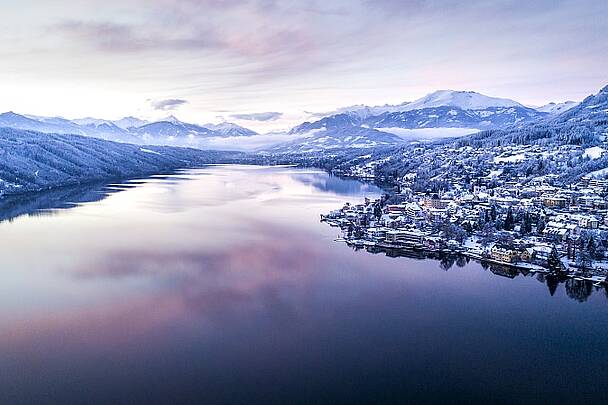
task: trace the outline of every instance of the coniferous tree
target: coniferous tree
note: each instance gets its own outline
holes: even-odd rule
[[[514,227],[514,220],[512,210],[513,209],[509,208],[507,214],[504,224],[504,229],[508,231],[512,231]]]
[[[494,205],[492,205],[490,211],[490,216],[492,221],[496,221],[497,217],[497,213],[496,206]]]
[[[548,264],[549,268],[553,271],[559,271],[561,268],[561,261],[557,250],[555,246],[553,246],[548,259]]]
[[[544,231],[546,226],[545,221],[542,217],[540,217],[537,223],[537,233],[540,234]]]

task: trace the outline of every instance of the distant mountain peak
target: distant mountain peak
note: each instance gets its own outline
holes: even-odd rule
[[[457,107],[466,110],[480,110],[495,107],[518,107],[525,108],[523,105],[510,99],[487,96],[474,91],[450,90],[438,90],[404,106],[404,111],[408,111],[426,108],[446,107]]]
[[[257,135],[257,133],[249,129],[234,123],[225,121],[217,124],[213,124],[209,123],[202,126],[209,129],[210,129],[224,136],[248,136]]]
[[[9,112],[5,112],[1,114],[0,115],[0,116],[7,117],[25,117],[21,115],[16,113],[13,111],[7,111]]]
[[[149,123],[148,121],[140,119],[136,117],[130,116],[128,116],[121,119],[114,121],[114,124],[120,128],[127,130],[127,129],[132,128],[136,128],[140,127]]]
[[[169,122],[173,124],[182,124],[182,120],[181,122],[179,119],[172,115],[171,115],[159,121],[165,122]]]
[[[552,114],[554,115],[562,113],[569,110],[573,108],[579,104],[578,102],[570,101],[566,101],[561,103],[551,102],[543,106],[535,108],[537,111]]]

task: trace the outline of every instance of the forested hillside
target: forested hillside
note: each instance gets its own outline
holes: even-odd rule
[[[43,134],[37,132],[0,128],[0,195],[34,191],[60,186],[90,182],[96,180],[144,175],[184,167],[189,167],[218,162],[229,162],[239,158],[240,154],[231,152],[204,151],[193,149],[158,146],[142,146],[114,142],[74,135]]]

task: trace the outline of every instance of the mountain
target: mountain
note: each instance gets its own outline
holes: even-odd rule
[[[80,120],[69,120],[58,117],[50,117],[28,116],[17,114],[12,112],[0,114],[0,127],[34,131],[45,133],[81,135],[106,139],[122,142],[139,142],[139,139],[132,134],[118,127],[109,121],[99,120],[89,118]]]
[[[393,112],[404,111],[405,107],[410,102],[405,102],[395,105],[387,104],[379,106],[353,105],[354,106],[344,107],[340,108],[330,113],[322,114],[316,116],[325,117],[331,116],[333,115],[344,114],[363,119],[373,116],[382,114],[388,112]]]
[[[404,143],[403,139],[396,135],[368,128],[354,126],[343,128],[338,127],[330,128],[313,129],[302,135],[298,135],[294,140],[279,144],[267,150],[268,152],[277,153],[310,153],[357,148],[366,149],[370,148],[385,147]]]
[[[131,144],[113,142],[85,136],[58,134],[50,134],[6,128],[0,128],[0,195],[15,194],[104,179],[137,176],[160,172],[173,169],[200,165],[209,163],[228,162],[239,157],[239,153],[203,151],[195,149],[154,146],[143,147]]]
[[[224,137],[250,136],[258,135],[257,133],[249,129],[233,123],[225,122],[217,124],[204,124],[203,126],[212,130],[217,134]]]
[[[132,131],[146,141],[153,139],[156,140],[161,140],[163,139],[172,140],[176,138],[184,138],[193,139],[203,137],[210,137],[215,136],[214,131],[208,128],[192,124],[182,122],[172,117],[161,121],[150,123],[134,129]]]
[[[551,115],[545,112],[542,119],[502,129],[492,129],[454,139],[428,143],[406,143],[379,149],[359,149],[331,150],[326,153],[313,153],[306,155],[277,156],[277,162],[291,159],[341,174],[359,176],[372,176],[384,182],[397,184],[408,175],[408,188],[417,191],[434,191],[460,188],[467,189],[467,183],[474,184],[481,180],[490,180],[489,187],[511,181],[521,184],[527,184],[534,179],[554,185],[569,187],[584,176],[608,179],[608,85],[595,94],[588,96],[579,104],[561,113]],[[305,143],[308,139],[302,138],[300,143]]]
[[[465,110],[482,110],[494,107],[525,107],[521,104],[509,99],[500,98],[488,96],[472,91],[439,90],[423,97],[413,102],[407,104],[402,111],[407,111],[439,107],[456,107]]]
[[[198,125],[183,122],[172,116],[156,122],[149,122],[133,117],[128,117],[115,121],[93,118],[85,118],[70,120],[58,117],[45,117],[29,115],[22,115],[11,112],[0,114],[0,127],[35,131],[44,133],[84,135],[114,141],[142,144],[147,143],[172,145],[179,146],[206,147],[206,142],[214,138],[223,138],[235,136],[244,137],[258,135],[255,132],[235,124],[229,123]]]
[[[130,117],[125,117],[119,120],[113,121],[114,124],[120,128],[127,130],[127,129],[140,127],[149,123],[149,121],[143,120],[135,117],[129,116]]]
[[[356,118],[363,119],[388,113],[393,113],[431,108],[444,107],[455,107],[464,110],[482,110],[493,107],[511,107],[526,108],[521,104],[509,99],[486,96],[477,92],[469,91],[438,90],[412,102],[404,102],[400,104],[392,105],[388,104],[377,106],[356,105],[348,107],[341,108],[331,113],[325,114],[324,117],[346,114]]]
[[[604,86],[597,94],[588,96],[580,103],[566,111],[556,116],[552,121],[553,124],[585,124],[594,128],[597,133],[608,135],[605,130],[608,125],[608,86]]]
[[[81,132],[76,124],[73,124],[66,120],[65,124],[61,119],[52,119],[44,120],[17,114],[12,111],[0,114],[0,127],[8,127],[16,129],[29,130],[43,132],[47,132],[66,133],[67,127],[73,133],[81,134]]]
[[[497,128],[503,128],[509,126],[520,125],[543,118],[546,114],[527,107],[504,107],[494,106],[477,109],[466,110],[455,106],[439,106],[393,113],[387,113],[364,120],[361,124],[375,129],[392,128],[405,128],[409,129],[426,128],[474,128],[478,129]]]
[[[394,128],[416,129],[425,128],[466,128],[477,129],[502,128],[514,125],[521,125],[547,117],[548,113],[529,108],[512,100],[486,96],[475,92],[442,90],[430,94],[416,101],[393,106],[373,107],[359,107],[326,117],[314,122],[306,122],[289,131],[293,134],[300,134],[314,129],[327,128],[341,128],[361,126],[380,130]]]
[[[608,139],[608,85],[595,94],[589,96],[580,103],[564,112],[521,127],[513,127],[502,129],[484,131],[462,140],[472,146],[477,147],[484,147],[497,145],[518,144],[532,144],[562,146],[567,145],[594,146]]]
[[[536,111],[548,113],[554,115],[560,114],[578,105],[578,102],[570,101],[560,103],[556,103],[552,102],[543,106],[535,108]]]
[[[357,115],[348,113],[343,113],[323,118],[314,122],[305,122],[291,129],[289,133],[292,134],[302,134],[310,131],[322,129],[331,129],[355,127],[361,126],[364,120]]]
[[[524,126],[532,122],[543,120],[551,114],[526,107],[512,100],[486,96],[476,92],[441,90],[430,94],[414,102],[374,107],[356,106],[343,109],[343,112],[325,117],[313,122],[305,122],[293,128],[289,134],[303,136],[301,139],[287,142],[286,150],[294,150],[296,142],[302,142],[301,149],[306,150],[310,148],[313,140],[314,151],[328,143],[329,139],[334,140],[339,147],[371,147],[375,143],[379,145],[397,145],[406,141],[431,139],[458,136],[490,129]],[[349,142],[355,137],[363,137],[357,141]],[[273,150],[283,150],[280,145]],[[431,135],[428,129],[435,129]],[[312,133],[312,138],[305,136]]]
[[[87,117],[88,118],[84,118],[71,120],[72,123],[79,125],[85,125],[83,126],[91,125],[96,126],[105,124],[106,125],[116,125],[111,121]],[[48,120],[47,118],[43,117],[38,117],[38,119],[43,120]],[[56,118],[49,118],[52,119],[58,119]]]

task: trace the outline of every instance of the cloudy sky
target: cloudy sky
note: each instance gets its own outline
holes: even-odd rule
[[[0,110],[73,118],[87,116],[114,118],[131,115],[153,118],[173,114],[182,119],[198,123],[228,119],[259,130],[276,130],[289,126],[310,112],[323,112],[347,105],[397,103],[418,98],[437,89],[475,90],[493,96],[508,97],[526,104],[539,105],[550,101],[579,100],[608,84],[608,0],[465,1],[425,0],[110,0],[0,0],[2,23],[0,38]]]

